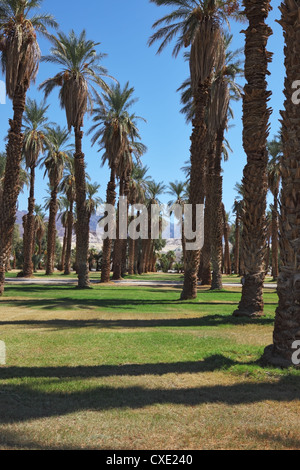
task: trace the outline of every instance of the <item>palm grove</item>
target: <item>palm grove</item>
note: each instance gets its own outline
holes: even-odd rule
[[[152,181],[140,160],[147,149],[142,141],[138,127],[143,118],[136,115],[134,89],[128,82],[122,86],[103,66],[104,55],[99,44],[88,38],[86,31],[79,33],[58,31],[58,24],[52,15],[39,12],[43,0],[0,0],[0,46],[2,70],[5,77],[7,94],[12,103],[13,113],[6,141],[6,151],[0,155],[0,294],[4,292],[5,273],[15,255],[17,202],[20,191],[29,188],[28,211],[23,220],[22,276],[31,277],[35,269],[44,268],[47,275],[52,275],[57,267],[68,275],[74,267],[78,275],[78,289],[90,288],[89,269],[93,260],[101,261],[101,283],[109,282],[113,268],[113,279],[120,279],[126,274],[143,274],[160,268],[167,271],[175,264],[174,252],[157,257],[165,241],[147,239],[127,240],[117,235],[116,241],[107,236],[100,255],[89,248],[90,221],[100,201],[98,195],[99,185],[91,182],[86,170],[88,156],[83,153],[83,139],[91,134],[91,144],[97,147],[110,171],[105,200],[116,208],[118,229],[131,221],[130,205],[145,204],[151,224],[151,206],[159,205],[161,194],[168,193],[172,198],[169,208],[178,203],[183,209],[180,222],[182,229],[182,263],[176,267],[185,274],[181,300],[196,299],[199,282],[214,289],[222,289],[222,273],[242,275],[244,280],[240,305],[233,315],[255,317],[263,315],[263,287],[266,274],[271,267],[274,280],[278,281],[279,306],[276,312],[274,344],[267,348],[264,357],[269,363],[290,365],[293,341],[299,339],[299,211],[298,202],[299,144],[297,107],[291,101],[292,85],[297,79],[297,46],[299,0],[285,0],[281,5],[281,21],[286,43],[285,109],[282,115],[280,135],[269,141],[270,92],[267,88],[268,65],[272,58],[266,47],[272,31],[267,23],[271,0],[150,0],[158,6],[168,6],[171,11],[153,25],[154,31],[148,46],[158,43],[158,54],[172,42],[174,57],[183,54],[189,65],[190,75],[177,91],[181,93],[182,111],[192,126],[190,159],[183,168],[185,179],[167,184]],[[226,131],[232,118],[231,101],[243,100],[243,143],[247,159],[242,182],[236,185],[237,194],[232,211],[236,220],[232,224],[222,201],[222,160],[228,158],[230,146],[226,139]],[[204,225],[204,244],[202,250],[188,250],[184,232],[184,207],[187,202],[192,207],[194,232],[197,206],[205,204]],[[45,96],[44,102],[38,103],[27,95],[36,78],[40,61],[56,66],[57,72],[38,86]],[[42,168],[49,182],[49,195],[44,208],[35,204],[35,178],[38,165]],[[59,91],[60,106],[65,112],[65,125],[49,123],[47,100],[56,87]],[[241,21],[245,27],[244,60],[241,51],[231,51],[230,21]],[[56,223],[59,216],[64,228],[63,245],[58,263]],[[49,39],[50,53],[42,57],[38,42],[40,33]],[[119,205],[125,196],[128,202],[126,220],[120,220]],[[85,130],[85,118],[89,113],[93,118],[92,128]],[[274,197],[271,207],[267,210],[267,191]],[[72,231],[76,232],[76,250],[72,252]],[[246,83],[243,90],[237,81],[243,74]],[[50,214],[45,222],[45,210]]]

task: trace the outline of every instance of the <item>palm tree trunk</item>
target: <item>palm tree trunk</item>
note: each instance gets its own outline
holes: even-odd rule
[[[205,176],[206,146],[207,128],[205,122],[205,111],[208,103],[211,84],[210,78],[203,84],[199,85],[197,93],[195,93],[195,117],[193,120],[193,129],[191,139],[191,167],[190,190],[190,195],[189,202],[192,206],[193,216],[193,230],[196,231],[196,211],[197,205],[204,204],[205,192]],[[183,290],[181,296],[181,300],[195,299],[197,296],[198,272],[200,257],[200,250],[186,250],[186,265]]]
[[[68,225],[67,235],[66,256],[65,261],[65,265],[63,266],[64,270],[64,275],[69,275],[71,272],[71,257],[72,245],[73,225],[73,218],[74,220],[73,212],[73,208],[74,204],[73,200],[70,200],[70,205],[68,214],[67,227]]]
[[[49,211],[48,231],[47,244],[47,251],[46,274],[48,276],[54,274],[55,257],[56,237],[56,219],[58,208],[57,200],[58,188],[57,181],[52,187],[50,204]]]
[[[35,233],[35,220],[34,215],[35,201],[34,197],[35,177],[35,168],[34,166],[31,167],[30,184],[30,195],[28,201],[28,211],[26,225],[26,245],[24,245],[24,255],[23,276],[28,278],[33,275],[33,261],[32,263],[34,241]]]
[[[84,157],[82,150],[82,141],[83,133],[80,127],[75,127],[75,150],[74,161],[75,173],[76,195],[77,218],[76,231],[76,247],[78,267],[78,288],[85,289],[90,287],[88,263],[89,237],[89,225],[88,220],[89,218],[86,206],[86,177]]]
[[[278,196],[277,191],[274,196],[274,208],[272,212],[272,274],[273,280],[277,280],[278,279],[279,271],[278,248],[278,235],[279,231],[278,222]]]
[[[123,240],[120,239],[120,226],[124,224],[125,222],[122,217],[123,215],[120,211],[120,201],[124,196],[124,180],[122,177],[120,180],[119,195],[119,199],[117,217],[117,235],[114,246],[114,254],[113,261],[114,259],[113,274],[113,280],[120,280],[122,277],[122,264],[123,244]]]
[[[110,282],[111,264],[112,238],[105,238],[103,244],[103,248],[101,276],[101,282],[106,283]],[[116,198],[116,185],[115,181],[116,175],[115,177],[116,172],[114,166],[111,170],[111,174],[107,189],[107,204],[115,206]]]
[[[272,55],[266,51],[267,40],[272,33],[271,29],[265,24],[270,8],[270,0],[244,0],[245,12],[249,22],[249,26],[246,32],[245,63],[245,76],[247,83],[244,90],[243,107],[243,115],[244,133],[243,137],[244,149],[247,156],[247,164],[244,170],[243,186],[245,194],[244,201],[242,243],[245,266],[245,281],[242,291],[242,297],[238,309],[234,312],[234,316],[242,316],[253,317],[263,315],[264,306],[263,299],[263,287],[265,276],[264,263],[266,244],[265,238],[266,224],[265,214],[266,210],[266,198],[268,189],[267,176],[268,153],[266,148],[269,129],[269,117],[271,112],[267,105],[271,93],[267,91],[267,85],[266,76],[268,72],[268,64],[271,60]]]
[[[66,225],[65,227],[63,241],[62,253],[61,256],[60,271],[63,271],[65,265],[66,253],[67,244],[68,234],[68,226]]]
[[[225,274],[231,275],[231,267],[230,252],[229,243],[228,228],[228,224],[226,218],[226,213],[224,204],[222,204],[223,224],[224,244],[224,260]]]
[[[294,345],[294,341],[299,341],[300,323],[300,248],[299,211],[300,177],[300,131],[299,108],[293,101],[291,97],[294,82],[299,79],[299,68],[300,44],[298,39],[299,29],[299,16],[300,0],[293,1],[285,0],[280,7],[282,15],[280,23],[284,31],[285,45],[285,65],[286,69],[285,90],[285,110],[282,114],[282,127],[283,157],[281,161],[282,188],[281,193],[281,211],[279,217],[279,235],[281,259],[281,267],[278,282],[279,305],[276,311],[275,324],[272,345],[266,348],[263,358],[266,362],[278,367],[287,367],[297,365],[293,361]]]
[[[3,185],[3,191],[0,212],[0,295],[4,294],[5,270],[5,263],[6,257],[12,242],[12,236],[16,219],[17,201],[20,190],[20,185],[19,178],[23,143],[22,124],[23,114],[25,109],[26,95],[27,87],[19,86],[16,91],[13,101],[13,107],[14,113],[13,120],[9,121],[10,127],[6,152],[7,157],[6,162],[6,167]]]
[[[240,272],[240,219],[238,213],[236,217],[235,234],[235,247],[234,252],[235,262],[235,266],[234,270],[236,275],[238,275]]]

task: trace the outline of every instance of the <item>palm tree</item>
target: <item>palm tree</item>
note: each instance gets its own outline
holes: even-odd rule
[[[243,96],[243,123],[244,127],[243,138],[244,149],[247,156],[247,163],[244,170],[243,180],[244,198],[244,210],[242,216],[243,229],[241,242],[243,255],[245,263],[245,280],[242,291],[242,296],[238,309],[234,312],[235,316],[255,317],[263,315],[264,304],[263,299],[263,287],[265,276],[265,269],[264,264],[266,244],[265,232],[266,228],[265,215],[266,211],[268,154],[267,149],[267,140],[269,129],[269,119],[271,111],[268,107],[268,101],[271,94],[267,89],[266,75],[268,74],[268,64],[271,60],[272,55],[266,49],[267,41],[272,32],[266,21],[271,7],[270,0],[244,0],[245,12],[250,27],[245,31],[246,36],[245,55],[245,73],[246,83]]]
[[[103,202],[101,198],[97,195],[101,186],[101,185],[95,182],[94,184],[88,183],[87,186],[87,209],[89,217],[88,219],[90,223],[91,216],[95,214],[99,205]]]
[[[54,271],[55,246],[56,240],[56,219],[58,208],[57,195],[58,197],[59,187],[63,174],[64,167],[67,161],[72,157],[71,146],[69,143],[69,131],[65,128],[63,129],[59,126],[48,128],[47,135],[47,153],[42,163],[46,167],[45,174],[48,174],[50,184],[51,196],[49,206],[49,218],[48,229],[47,252],[46,275],[52,275]]]
[[[39,269],[41,269],[42,249],[42,240],[46,230],[46,225],[45,220],[46,214],[45,214],[41,205],[35,205],[35,235],[37,242],[38,247],[38,251],[37,253],[40,259],[39,264]]]
[[[277,280],[279,273],[278,246],[279,227],[278,220],[278,207],[279,193],[281,177],[281,172],[280,163],[282,155],[282,143],[277,136],[276,138],[271,141],[269,141],[267,146],[269,154],[269,161],[267,170],[268,178],[268,185],[271,192],[273,196],[272,215],[272,275],[274,280]]]
[[[226,33],[222,33],[220,42],[218,59],[215,64],[209,102],[207,107],[205,116],[207,129],[206,155],[204,180],[205,188],[204,243],[199,270],[199,279],[205,284],[211,285],[213,290],[222,288],[222,241],[223,223],[222,200],[223,187],[222,168],[222,155],[228,161],[228,150],[231,150],[229,144],[225,138],[225,132],[228,127],[228,120],[234,117],[230,105],[230,101],[238,101],[241,97],[241,87],[236,83],[236,78],[242,75],[241,61],[240,59],[241,49],[231,51],[230,46],[232,42],[233,36]],[[195,107],[190,79],[187,79],[178,90],[182,92],[181,99],[183,106],[181,112],[185,114],[187,123],[191,121],[195,113]],[[190,167],[185,168],[188,177],[190,174]],[[185,53],[186,59],[190,59],[190,53]],[[211,279],[211,263],[212,261],[213,275]]]
[[[182,239],[181,237],[182,245],[182,249],[184,265],[185,265],[185,254],[186,252],[185,247],[184,224],[184,205],[186,204],[188,196],[186,190],[186,182],[181,182],[176,181],[171,183],[170,181],[167,193],[173,197],[173,200],[168,203],[168,204],[171,209],[176,205],[180,206],[182,210],[181,218],[180,221],[182,233]]]
[[[66,248],[65,263],[62,267],[64,270],[64,275],[69,275],[71,272],[71,260],[72,240],[74,221],[74,205],[76,197],[75,169],[74,166],[74,158],[70,157],[67,161],[65,167],[64,175],[60,185],[59,190],[61,192],[65,195],[68,200],[69,205],[68,209],[67,232],[67,239]]]
[[[293,360],[294,351],[298,346],[300,326],[300,298],[299,294],[300,264],[299,256],[300,250],[299,225],[299,194],[300,190],[299,169],[300,152],[299,143],[299,108],[291,98],[291,92],[293,85],[297,80],[297,62],[299,61],[300,45],[297,40],[300,4],[299,0],[292,2],[285,0],[280,5],[281,17],[280,23],[284,31],[285,45],[285,66],[286,70],[285,87],[285,109],[282,115],[282,148],[281,169],[282,184],[280,200],[279,230],[280,252],[281,264],[277,290],[279,297],[279,305],[276,311],[273,339],[273,344],[265,349],[264,361],[280,367],[296,366]]]
[[[69,207],[69,203],[68,199],[64,196],[60,196],[60,209],[61,211],[57,218],[61,220],[62,226],[64,229],[63,244],[62,248],[61,259],[59,267],[60,272],[64,269],[65,263],[67,246],[68,234],[68,221]]]
[[[163,182],[156,183],[155,181],[150,181],[147,186],[146,201],[146,205],[148,213],[148,237],[143,239],[142,240],[142,246],[140,262],[139,270],[139,274],[143,274],[148,272],[150,263],[154,250],[154,241],[151,237],[152,219],[152,206],[159,206],[160,204],[159,196],[165,192],[167,188]],[[159,222],[161,226],[161,219]]]
[[[94,112],[94,124],[88,133],[94,133],[92,140],[93,145],[97,142],[99,145],[99,151],[104,151],[102,158],[102,166],[107,162],[110,169],[110,180],[107,187],[106,203],[111,206],[114,206],[116,202],[116,180],[117,176],[121,178],[123,185],[125,173],[127,173],[128,166],[132,168],[131,155],[136,139],[139,139],[139,132],[136,126],[136,120],[141,118],[128,112],[132,105],[136,103],[137,99],[133,98],[134,88],[130,87],[128,81],[123,88],[118,84],[113,84],[107,94],[103,94],[101,100],[99,97]],[[101,277],[101,283],[109,282],[110,278],[112,242],[111,237],[104,238]]]
[[[33,13],[42,4],[41,0],[0,0],[0,49],[2,69],[6,78],[6,91],[8,96],[12,101],[14,114],[9,123],[10,127],[6,149],[7,159],[3,187],[2,204],[0,210],[0,295],[4,292],[5,258],[10,248],[16,215],[16,206],[20,188],[20,174],[23,145],[22,123],[26,100],[26,95],[31,83],[36,77],[38,70],[41,53],[36,37],[36,33],[47,34],[47,27],[57,27],[56,23],[51,15]]]
[[[35,170],[38,163],[39,156],[44,152],[45,144],[46,127],[48,123],[46,113],[49,107],[45,105],[45,101],[39,104],[36,101],[29,98],[26,103],[24,119],[24,146],[23,151],[25,159],[26,167],[30,172],[30,193],[28,201],[28,213],[26,216],[24,239],[26,242],[24,245],[24,254],[23,277],[31,277],[33,273],[33,264],[32,259],[34,247],[35,219],[34,215],[35,205]]]
[[[77,36],[72,29],[68,36],[63,33],[59,33],[57,38],[53,38],[52,43],[51,54],[42,60],[58,65],[63,69],[56,76],[47,80],[39,87],[45,91],[45,96],[49,95],[56,86],[60,87],[60,106],[65,109],[69,132],[74,127],[75,135],[75,167],[77,219],[76,232],[77,243],[76,248],[78,267],[78,288],[89,288],[88,252],[89,246],[89,234],[88,213],[86,205],[86,182],[85,161],[82,146],[83,133],[82,129],[86,113],[92,110],[93,105],[92,94],[96,92],[93,85],[99,86],[103,90],[108,91],[108,86],[102,77],[109,77],[106,70],[100,63],[105,55],[96,52],[96,48],[99,44],[87,39],[85,30]]]
[[[207,145],[207,129],[205,117],[206,109],[208,105],[215,64],[218,57],[221,40],[221,24],[230,16],[237,16],[239,12],[238,2],[213,0],[200,1],[196,0],[150,0],[160,6],[173,6],[174,10],[155,23],[153,27],[158,29],[149,40],[150,45],[159,40],[161,44],[158,50],[160,52],[177,36],[177,41],[172,53],[176,57],[183,47],[190,47],[190,75],[193,99],[194,103],[193,126],[191,141],[190,203],[193,208],[193,228],[196,229],[196,205],[204,204],[205,192],[205,164]],[[186,252],[186,267],[183,292],[181,298],[185,300],[197,297],[197,279],[200,253],[197,249]]]
[[[129,201],[130,205],[133,206],[136,204],[144,204],[146,199],[146,193],[148,185],[150,178],[147,174],[149,170],[148,166],[144,167],[133,162],[133,167],[130,180]],[[138,272],[137,266],[138,254],[138,246],[141,240],[135,240],[131,238],[129,240],[128,269],[128,274],[132,275]],[[132,216],[130,220],[134,217]]]
[[[234,272],[237,276],[240,272],[240,243],[241,223],[240,225],[242,215],[243,207],[243,202],[235,198],[232,210],[235,215],[235,236],[234,257]]]

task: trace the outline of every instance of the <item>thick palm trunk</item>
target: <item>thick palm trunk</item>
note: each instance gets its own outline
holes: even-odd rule
[[[20,190],[20,184],[19,179],[22,154],[23,141],[22,126],[22,120],[25,107],[26,95],[27,87],[19,86],[16,91],[13,103],[14,114],[13,119],[9,121],[10,126],[6,151],[7,156],[6,163],[6,167],[3,185],[2,201],[0,211],[0,295],[4,293],[5,271],[5,260],[11,246],[14,227],[16,218],[17,202]]]
[[[196,209],[197,205],[204,204],[205,192],[205,172],[207,128],[205,122],[205,111],[209,100],[209,96],[211,81],[207,80],[204,84],[199,85],[195,98],[195,117],[193,121],[193,130],[191,138],[192,143],[191,148],[191,167],[190,190],[190,197],[189,202],[192,206],[193,216],[193,230],[196,231]],[[197,295],[198,273],[200,257],[200,250],[186,250],[186,257],[184,283],[183,290],[181,296],[181,300],[195,299]]]
[[[56,236],[56,220],[58,208],[57,198],[58,190],[58,184],[56,183],[52,188],[51,194],[51,198],[49,210],[48,232],[47,243],[47,254],[46,271],[46,275],[52,275],[54,272],[55,258]]]
[[[71,272],[71,257],[72,245],[73,225],[73,218],[74,220],[73,211],[73,206],[74,204],[72,200],[70,202],[70,206],[68,214],[67,225],[68,229],[67,230],[67,241],[66,250],[65,265],[63,266],[64,272],[65,275],[69,275]]]
[[[26,245],[24,245],[24,254],[23,277],[31,277],[33,274],[33,265],[32,258],[34,253],[33,252],[35,233],[35,219],[34,215],[35,201],[34,197],[35,177],[35,166],[31,167],[30,184],[30,194],[28,202],[28,211],[26,223]]]
[[[102,258],[101,281],[102,283],[106,283],[110,282],[111,264],[112,238],[108,238],[104,239],[102,251],[103,251]],[[115,206],[116,198],[115,168],[111,168],[111,174],[107,189],[107,204]]]
[[[83,133],[78,126],[75,130],[75,150],[74,161],[75,173],[76,195],[77,218],[76,229],[76,247],[77,257],[78,279],[78,288],[83,289],[90,287],[88,263],[89,237],[89,225],[88,220],[89,218],[86,206],[86,177],[84,157],[82,150],[82,141]]]
[[[269,117],[271,112],[267,105],[271,93],[267,91],[266,75],[268,74],[268,64],[271,60],[271,54],[267,52],[266,47],[268,39],[272,32],[265,22],[270,9],[270,0],[244,0],[245,12],[249,22],[249,26],[246,32],[245,63],[245,77],[247,81],[244,92],[243,107],[243,118],[244,130],[243,139],[244,147],[247,157],[247,164],[244,170],[243,186],[245,194],[244,202],[242,244],[246,275],[239,306],[233,315],[250,317],[263,315],[264,306],[263,299],[263,287],[265,276],[264,263],[266,244],[266,224],[265,213],[266,209],[268,152],[266,148],[269,129]]]
[[[281,267],[278,282],[279,305],[276,311],[273,345],[266,348],[264,356],[265,361],[279,367],[287,367],[297,365],[293,361],[293,352],[299,357],[295,349],[299,349],[298,343],[295,347],[294,342],[300,340],[300,220],[299,211],[300,177],[300,131],[299,106],[294,103],[291,96],[294,82],[299,79],[299,69],[300,43],[298,38],[299,32],[299,18],[300,0],[293,1],[287,0],[280,7],[282,15],[280,23],[284,30],[285,44],[285,65],[286,69],[285,92],[285,110],[282,114],[283,157],[281,163],[282,188],[281,195],[281,212],[279,218],[279,233],[281,260]]]

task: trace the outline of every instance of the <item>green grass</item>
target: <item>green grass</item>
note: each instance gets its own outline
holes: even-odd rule
[[[7,349],[7,365],[0,368],[0,449],[266,449],[300,449],[299,418],[299,397],[300,371],[261,367],[260,358],[265,346],[271,343],[277,297],[275,291],[268,289],[265,293],[265,317],[256,320],[235,318],[231,315],[240,300],[240,288],[235,288],[214,293],[200,287],[197,300],[185,302],[179,300],[180,290],[176,288],[161,288],[95,285],[91,290],[81,291],[71,286],[40,286],[8,285],[0,302],[0,339],[5,341]]]

